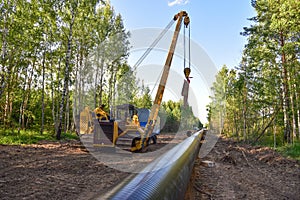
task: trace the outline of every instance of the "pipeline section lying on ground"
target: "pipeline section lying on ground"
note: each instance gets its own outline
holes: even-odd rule
[[[199,153],[202,138],[205,133],[205,130],[200,130],[174,147],[164,154],[156,159],[144,168],[141,172],[130,176],[106,194],[98,199],[110,199],[117,200],[121,199],[134,200],[165,199],[175,200],[176,199],[183,199],[189,183],[195,160]]]

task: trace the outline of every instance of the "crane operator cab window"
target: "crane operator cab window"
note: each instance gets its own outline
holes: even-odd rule
[[[105,105],[103,104],[101,105],[94,110],[96,117],[97,120],[100,121],[105,120],[109,120],[110,116],[109,118],[109,115],[104,111]]]

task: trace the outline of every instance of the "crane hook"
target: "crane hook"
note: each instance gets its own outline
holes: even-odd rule
[[[190,83],[190,77],[189,76],[191,72],[191,69],[186,67],[185,69],[184,67],[184,74],[188,82]]]
[[[190,22],[189,16],[185,16],[184,20],[184,24],[186,28],[187,28]]]

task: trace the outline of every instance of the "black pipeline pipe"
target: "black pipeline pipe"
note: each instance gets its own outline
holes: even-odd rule
[[[185,140],[146,166],[140,173],[130,176],[114,188],[108,193],[97,199],[128,200],[149,200],[153,199],[156,200],[160,199],[169,200],[183,199],[188,186],[195,160],[199,152],[201,144],[200,142],[205,130],[201,130]]]

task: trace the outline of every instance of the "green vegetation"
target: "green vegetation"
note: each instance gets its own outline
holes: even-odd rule
[[[116,14],[108,1],[89,0],[65,2],[47,0],[42,2],[38,1],[6,1],[1,4],[0,28],[1,32],[0,43],[0,127],[6,129],[32,130],[38,127],[40,132],[55,130],[57,139],[64,138],[63,134],[74,129],[72,125],[72,113],[78,114],[86,105],[93,108],[101,104],[106,104],[108,109],[112,102],[117,102],[117,90],[121,93],[120,97],[138,95],[127,91],[136,91],[133,87],[135,78],[131,69],[128,65],[126,60],[129,49],[128,39],[129,33],[125,30],[121,16]],[[127,76],[122,78],[123,72],[127,72]],[[18,133],[20,138],[24,134]],[[38,136],[30,136],[34,138]]]
[[[141,107],[150,108],[152,104],[149,88],[137,83],[144,81],[136,79],[136,71],[127,62],[130,48],[129,39],[130,33],[125,29],[121,15],[115,13],[109,1],[88,0],[74,1],[56,1],[46,0],[44,1],[4,1],[0,6],[1,13],[0,24],[1,35],[0,40],[0,129],[13,131],[1,131],[1,143],[8,144],[34,143],[41,139],[53,140],[54,135],[58,140],[68,136],[67,132],[74,131],[73,116],[77,116],[86,107],[92,109],[104,103],[107,111],[112,106],[128,103]],[[55,132],[53,135],[47,132]]]
[[[127,63],[130,47],[129,40],[130,34],[124,27],[121,15],[117,15],[108,1],[85,0],[66,2],[44,0],[46,1],[4,1],[1,5],[0,28],[1,32],[0,45],[0,144],[29,144],[44,140],[51,140],[77,137],[67,132],[74,132],[73,113],[77,116],[87,105],[92,109],[104,103],[107,109],[118,104],[130,103],[140,107],[151,107],[151,98],[149,88],[139,85],[133,68]],[[252,25],[240,33],[248,39],[239,65],[228,68],[225,64],[216,76],[212,89],[211,103],[207,106],[209,127],[217,129],[219,133],[250,143],[276,147],[279,151],[298,158],[299,152],[300,128],[300,68],[299,55],[300,27],[299,0],[276,1],[272,0],[253,0],[251,2],[256,11],[256,16],[250,18]],[[182,103],[169,101],[162,104],[161,114],[166,115],[164,131],[175,131],[179,129],[187,129],[197,126],[201,129],[202,123],[194,116],[190,107],[183,108]]]
[[[287,157],[295,159],[300,161],[300,142],[296,142],[293,144],[289,144],[285,146],[280,147],[276,150],[279,152],[283,155]]]
[[[278,137],[277,135],[274,142],[274,135],[270,133],[266,133],[262,138],[255,143],[252,143],[255,145],[271,147],[272,148],[276,148],[284,145],[283,137],[279,135]]]
[[[299,24],[300,18],[299,9],[300,5],[300,1],[296,0],[277,1],[275,0],[256,0],[251,2],[256,11],[256,16],[250,18],[252,25],[243,29],[242,35],[247,37],[247,43],[244,48],[242,57],[239,66],[228,68],[225,64],[218,73],[212,88],[213,94],[211,97],[211,102],[208,106],[209,114],[208,119],[210,127],[215,129],[220,133],[238,140],[253,144],[258,144],[272,147],[276,146],[282,152],[292,156],[299,157],[300,125],[300,64],[299,55],[300,28]]]
[[[179,130],[190,130],[194,127],[197,127],[201,129],[203,125],[198,118],[194,116],[192,109],[190,106],[184,107],[182,101],[178,102],[175,102],[170,100],[166,102],[162,102],[161,108],[160,111],[161,120],[164,120],[160,123],[165,125],[162,130],[162,132],[176,132]]]
[[[19,134],[17,130],[0,130],[0,144],[8,145],[12,145],[31,144],[35,144],[39,142],[40,141],[56,141],[56,139],[54,135],[49,133],[50,132],[44,132],[43,134],[39,134],[41,133],[37,131],[20,131],[20,133]],[[79,139],[77,135],[74,133],[65,133],[61,139],[67,139],[65,140],[74,139]]]

